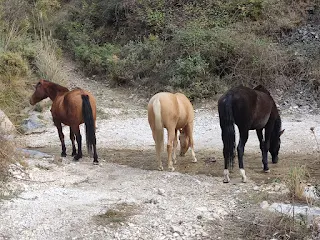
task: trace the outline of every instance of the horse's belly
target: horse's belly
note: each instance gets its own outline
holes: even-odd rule
[[[269,119],[269,116],[265,117],[267,118],[261,119],[258,121],[253,122],[251,126],[250,130],[259,129],[260,129],[264,128],[267,123]]]

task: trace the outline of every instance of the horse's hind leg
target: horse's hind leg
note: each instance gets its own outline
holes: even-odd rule
[[[245,173],[243,161],[244,149],[246,143],[248,139],[248,131],[240,131],[240,138],[239,143],[237,147],[238,159],[239,166],[241,177],[242,175],[242,181],[244,182],[248,181],[247,180]]]
[[[178,131],[177,128],[175,131],[175,135],[173,143],[173,154],[172,158],[173,160],[173,164],[176,164],[177,162],[176,151],[178,143],[177,137],[177,133]]]
[[[75,134],[78,146],[78,153],[74,156],[74,160],[76,160],[76,161],[80,159],[81,157],[82,159],[82,135],[81,137],[79,126],[73,127],[75,126],[71,127],[74,134]]]
[[[75,156],[76,154],[75,140],[75,136],[73,132],[71,126],[70,128],[70,139],[72,143],[72,156]]]
[[[156,157],[158,164],[158,170],[163,171],[163,167],[161,159],[161,153],[163,145],[163,142],[161,142],[157,135],[157,131],[156,130],[152,130],[153,140],[154,138],[155,143],[156,153]],[[158,133],[159,135],[159,132]]]
[[[167,146],[168,162],[168,168],[170,171],[174,171],[175,170],[173,166],[172,157],[173,146],[173,142],[175,137],[175,129],[173,128],[168,128],[168,139]]]
[[[58,122],[54,121],[55,126],[57,127],[58,133],[61,143],[62,150],[61,155],[61,157],[65,157],[67,156],[66,152],[66,148],[64,140],[64,135],[62,131],[62,127],[60,122]]]

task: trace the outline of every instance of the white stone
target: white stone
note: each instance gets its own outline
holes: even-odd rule
[[[14,133],[16,130],[14,125],[13,124],[2,110],[0,110],[0,131],[1,133],[10,134]]]
[[[158,194],[162,196],[164,196],[165,192],[165,190],[160,188],[158,190]]]
[[[263,209],[267,209],[269,207],[269,203],[267,201],[263,201],[262,203],[261,201],[260,207]]]

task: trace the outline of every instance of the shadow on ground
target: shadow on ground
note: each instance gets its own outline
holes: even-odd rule
[[[259,153],[250,153],[246,152],[244,158],[245,169],[248,178],[254,181],[258,184],[263,184],[282,181],[288,174],[292,167],[297,166],[306,165],[310,176],[309,181],[312,182],[317,182],[320,177],[320,163],[316,154],[309,154],[305,155],[299,154],[282,154],[280,155],[278,164],[272,164],[270,158],[269,163],[270,173],[263,173],[262,168],[261,157]],[[178,156],[177,163],[175,166],[175,171],[188,174],[203,174],[215,177],[222,177],[224,165],[222,154],[215,154],[210,150],[202,150],[196,153],[198,161],[197,163],[192,163],[191,153],[189,151],[185,157]],[[102,162],[106,162],[129,166],[134,168],[138,168],[146,170],[157,170],[157,165],[154,150],[143,150],[121,149],[99,149],[98,151],[99,157]],[[39,151],[58,156],[60,155],[60,148],[56,147],[50,148],[40,148]],[[234,169],[231,174],[231,178],[240,178],[237,162],[236,160]],[[162,160],[165,171],[167,170],[166,154],[164,151],[162,155]],[[81,161],[88,161],[89,159],[85,157]]]

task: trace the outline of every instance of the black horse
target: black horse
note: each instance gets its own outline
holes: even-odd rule
[[[233,168],[235,153],[235,132],[234,123],[238,126],[240,138],[237,148],[239,167],[243,182],[246,182],[246,178],[243,161],[244,148],[248,138],[249,130],[256,130],[259,140],[262,153],[263,170],[269,173],[268,162],[268,150],[271,154],[272,158],[272,163],[277,163],[280,146],[280,137],[284,130],[281,130],[281,119],[278,110],[272,97],[267,89],[261,85],[259,85],[253,89],[243,86],[237,86],[227,91],[218,101],[218,106],[220,125],[222,132],[224,163],[225,161],[224,176],[223,182],[227,183],[230,181],[229,174],[229,168]],[[265,130],[263,139],[263,128]]]

